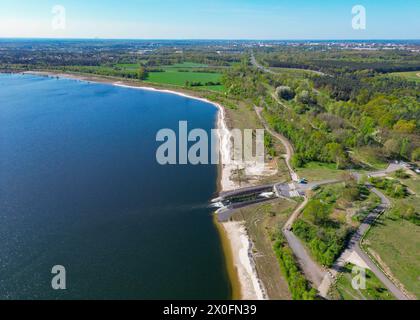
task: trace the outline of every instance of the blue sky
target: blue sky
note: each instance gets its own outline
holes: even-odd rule
[[[0,37],[92,38],[167,39],[420,39],[420,0],[292,0],[134,0],[0,0]],[[363,5],[367,11],[367,30],[353,30],[351,9],[355,5]],[[52,10],[53,5],[62,5],[66,10],[66,28],[62,30],[54,30],[51,26],[53,17]]]

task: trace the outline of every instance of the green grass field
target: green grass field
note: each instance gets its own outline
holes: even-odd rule
[[[411,72],[400,72],[388,74],[391,76],[403,77],[404,78],[408,80],[410,80],[420,82],[420,71],[415,71]]]
[[[194,72],[179,72],[176,70],[170,70],[168,69],[164,72],[150,72],[145,82],[174,85],[179,86],[185,86],[186,82],[200,82],[204,84],[208,82],[220,82],[221,78],[221,74],[216,73]],[[216,85],[214,86],[200,86],[196,88],[211,90],[216,91],[223,91],[224,87],[221,85]]]
[[[411,221],[408,221],[395,215],[394,211],[397,210],[402,212],[406,210],[407,206],[417,208],[417,213],[420,206],[420,179],[416,176],[405,179],[399,179],[401,183],[407,186],[414,194],[402,199],[391,199],[393,208],[387,211],[371,229],[367,235],[364,244],[365,248],[372,254],[377,255],[385,267],[403,284],[408,291],[419,298],[420,294],[420,227]]]
[[[365,242],[366,248],[371,249],[380,256],[381,259],[391,271],[396,278],[405,286],[407,290],[414,294],[419,298],[420,296],[420,244],[419,227],[408,221],[400,219],[391,219],[385,214],[371,230],[367,236]]]
[[[345,268],[343,273],[338,279],[335,286],[335,291],[336,298],[344,300],[395,300],[392,294],[388,291],[374,274],[369,270],[366,271],[366,289],[357,289],[353,288],[352,281],[353,276],[352,274],[352,270],[354,266],[352,264],[348,264]]]
[[[204,85],[195,87],[196,88],[220,92],[224,91],[224,85],[218,85],[206,86],[205,84],[209,82],[219,83],[221,80],[221,73],[209,72],[205,72],[209,65],[191,62],[178,63],[178,64],[163,66],[156,66],[156,69],[160,69],[164,72],[149,72],[146,82],[161,84],[166,84],[184,87],[188,81],[189,83],[196,82],[200,82]],[[140,68],[140,64],[117,64],[116,66],[125,70],[134,71]]]
[[[335,164],[329,164],[317,162],[308,163],[302,168],[297,169],[297,173],[298,173],[300,177],[304,177],[310,181],[314,181],[330,179],[336,179],[341,177],[346,171],[337,169]]]
[[[157,66],[156,68],[167,70],[168,69],[181,69],[200,68],[208,68],[208,65],[204,64],[197,63],[191,62],[182,62],[184,63],[180,63],[171,65]],[[116,66],[120,68],[127,69],[137,69],[140,67],[140,63],[135,63],[137,64],[117,64]]]
[[[388,162],[384,159],[383,159],[378,156],[380,150],[376,150],[372,148],[360,148],[352,151],[350,154],[351,159],[355,161],[356,163],[361,162],[364,166],[371,167],[368,169],[373,170],[382,170],[387,168],[388,166]]]
[[[184,63],[180,63],[168,66],[163,66],[164,69],[180,69],[197,68],[208,68],[209,66],[205,64],[190,62],[182,62]]]

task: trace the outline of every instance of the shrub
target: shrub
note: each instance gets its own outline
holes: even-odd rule
[[[287,247],[284,239],[280,235],[275,242],[273,247],[280,266],[280,268],[285,277],[292,295],[292,300],[314,300],[318,297],[315,289],[311,287],[309,283],[303,275],[299,269],[294,256],[291,250]]]
[[[297,220],[293,226],[293,232],[300,238],[307,243],[312,254],[318,262],[325,266],[330,267],[338,257],[344,247],[346,239],[349,233],[346,229],[324,228],[320,230],[314,226],[302,220]]]
[[[280,99],[289,100],[293,99],[295,97],[295,93],[290,87],[286,86],[281,86],[276,89],[276,94]]]

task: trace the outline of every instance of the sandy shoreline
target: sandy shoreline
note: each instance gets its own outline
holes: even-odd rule
[[[214,222],[219,224],[218,229],[223,242],[229,244],[230,248],[226,248],[227,244],[223,245],[228,266],[227,267],[232,286],[233,296],[234,299],[239,298],[243,300],[261,300],[266,298],[265,290],[262,283],[258,277],[252,253],[252,243],[248,235],[244,224],[240,222],[226,222],[224,223]],[[220,154],[222,161],[220,165],[219,183],[221,191],[228,191],[239,187],[230,178],[235,167],[229,160],[231,156],[230,132],[227,124],[225,110],[223,106],[207,99],[176,91],[145,86],[137,86],[128,82],[115,80],[95,75],[89,76],[39,71],[29,71],[23,73],[28,74],[64,78],[99,83],[105,83],[120,87],[174,94],[188,98],[202,101],[214,105],[218,110],[218,115],[217,126],[219,131]]]

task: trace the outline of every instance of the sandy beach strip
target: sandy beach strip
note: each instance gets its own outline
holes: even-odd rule
[[[258,276],[255,266],[252,250],[252,242],[243,223],[239,222],[228,222],[220,223],[216,221],[215,223],[219,223],[218,229],[223,242],[225,242],[224,248],[229,276],[232,286],[233,298],[244,300],[263,300],[267,298],[264,287]],[[167,89],[160,89],[150,86],[137,86],[131,83],[94,75],[88,76],[64,73],[58,73],[42,71],[26,71],[25,74],[37,75],[71,79],[97,83],[105,83],[120,87],[133,89],[144,90],[173,94],[184,97],[201,101],[214,105],[218,110],[218,118],[217,123],[220,148],[221,168],[219,176],[221,192],[235,189],[239,187],[235,182],[230,179],[235,166],[230,159],[232,153],[230,139],[230,131],[227,124],[225,110],[223,106],[210,100],[181,92]],[[229,244],[230,248],[226,248],[226,242]],[[237,287],[239,283],[240,288]]]

